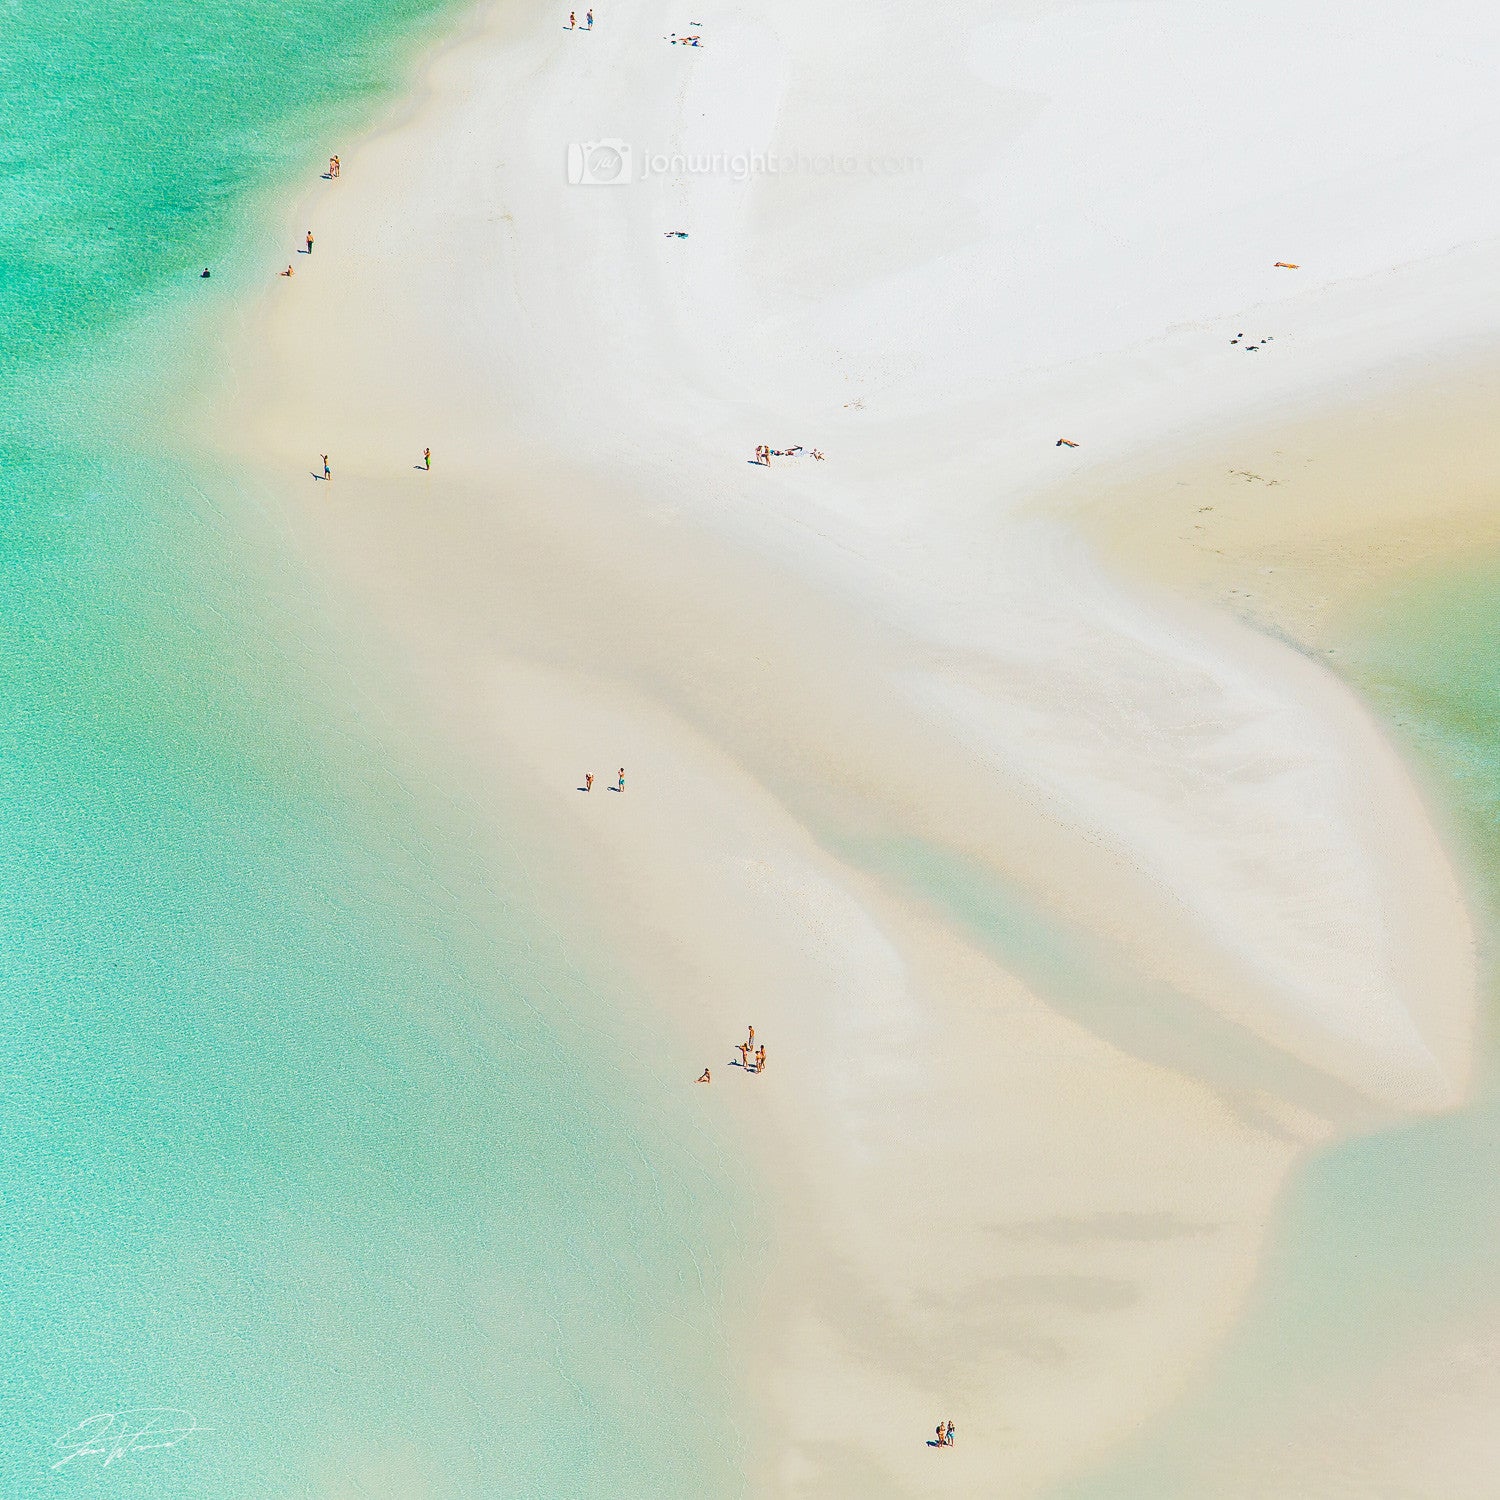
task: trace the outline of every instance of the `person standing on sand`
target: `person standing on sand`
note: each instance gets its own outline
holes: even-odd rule
[[[617,791],[623,794],[625,782],[625,772],[623,766],[618,771],[617,786]]]
[[[747,1046],[753,1048],[755,1039],[755,1030],[752,1023],[748,1028]]]
[[[942,1447],[946,1445],[945,1427],[944,1423],[940,1421],[935,1428],[936,1440],[936,1446]]]
[[[331,481],[331,469],[329,463],[329,458],[327,454],[321,455],[323,466],[323,477],[325,481]]]
[[[740,1043],[737,1048],[741,1055],[743,1069],[749,1071],[749,1052],[750,1048],[748,1043]]]
[[[306,234],[306,253],[310,256],[313,252],[314,238],[312,233],[309,229]]]
[[[594,24],[593,11],[589,9],[586,15],[586,20],[585,29],[592,29]]]
[[[949,1419],[946,1424],[945,1433],[945,1446],[953,1447],[955,1442],[954,1431],[954,1423]]]
[[[424,468],[429,471],[431,467],[431,452],[430,447],[426,447],[423,454],[424,462]]]
[[[709,1067],[705,1067],[703,1074],[696,1080],[699,1083],[711,1083],[711,1076]]]
[[[576,29],[576,12],[570,12],[568,25],[566,29]]]
[[[594,778],[593,773],[586,773],[584,790],[590,793]]]

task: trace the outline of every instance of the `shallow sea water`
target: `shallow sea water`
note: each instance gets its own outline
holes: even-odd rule
[[[0,1025],[0,1492],[203,1500],[304,1496],[662,1496],[740,1493],[733,1362],[722,1341],[723,1285],[752,1227],[737,1216],[721,1149],[647,1067],[615,1067],[605,1048],[625,996],[529,903],[523,861],[497,864],[475,828],[490,815],[442,784],[382,711],[359,633],[292,557],[244,556],[218,502],[241,479],[191,473],[118,438],[110,386],[90,373],[125,328],[166,348],[203,264],[231,266],[251,201],[294,173],[316,174],[324,142],[369,114],[443,16],[423,0],[82,7],[31,0],[0,5]],[[78,1423],[160,1406],[156,1431],[196,1430],[161,1449],[122,1441],[149,1418],[120,1418],[88,1453]]]

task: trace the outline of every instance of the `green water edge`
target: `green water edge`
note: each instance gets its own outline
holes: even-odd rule
[[[740,1167],[621,1028],[636,1002],[533,905],[523,857],[497,870],[476,830],[504,817],[442,782],[392,708],[366,640],[299,561],[234,521],[256,510],[244,475],[197,473],[121,434],[122,414],[149,406],[153,350],[175,360],[205,298],[233,299],[257,201],[373,109],[446,17],[437,5],[246,4],[227,14],[171,4],[132,14],[10,6],[0,64],[8,117],[0,159],[0,467],[7,491],[0,526],[0,1309],[1,1491],[14,1497],[81,1491],[140,1497],[700,1495],[740,1493],[744,1439],[726,1415],[738,1402],[724,1297],[764,1232],[730,1186]],[[103,1412],[174,1407],[203,1429],[164,1450],[68,1455],[57,1440]],[[141,389],[115,391],[122,339]]]

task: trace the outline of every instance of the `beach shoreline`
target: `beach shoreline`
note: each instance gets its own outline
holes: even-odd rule
[[[742,1423],[757,1494],[1046,1493],[1174,1401],[1246,1300],[1286,1176],[1313,1146],[1466,1097],[1474,1021],[1474,944],[1462,894],[1421,795],[1372,717],[1333,675],[1247,618],[1224,614],[1220,571],[1171,552],[1150,505],[1173,433],[1235,431],[1368,368],[1377,347],[1360,267],[1284,315],[1313,354],[1272,394],[1206,368],[1207,353],[1077,332],[974,387],[984,350],[930,293],[963,276],[949,261],[978,234],[964,152],[904,187],[934,233],[859,252],[878,199],[868,183],[674,181],[587,190],[565,183],[566,146],[605,136],[730,147],[834,129],[817,87],[837,23],[729,12],[706,31],[702,53],[664,46],[670,9],[643,2],[610,13],[589,37],[483,10],[422,65],[410,98],[280,217],[297,275],[269,286],[229,343],[221,386],[188,420],[189,439],[253,471],[264,525],[378,619],[437,749],[537,864],[539,898],[616,956],[664,1018],[648,1068],[714,1069],[701,1106],[734,1120],[780,1229],[763,1301],[734,1311],[727,1340],[760,1394]],[[1025,899],[1010,929],[922,879],[849,853],[862,842],[933,856]],[[1025,956],[1015,930],[1045,921],[1138,988],[1142,1014],[1106,1020],[1107,999],[1051,951]],[[895,23],[884,17],[840,88],[862,98],[884,78]],[[857,330],[903,289],[918,309],[880,353]],[[771,1050],[765,1077],[740,1077],[729,1050],[748,1021]],[[993,96],[972,80],[956,92],[951,129]],[[810,450],[767,469],[747,462],[760,441]],[[925,1436],[945,1416],[960,1427],[953,1453],[928,1452]],[[1281,539],[1297,533],[1290,503],[1255,523]],[[937,78],[942,58],[934,47],[907,60],[915,77]],[[1261,532],[1244,528],[1225,547],[1254,560]],[[1167,420],[1138,420],[1170,390],[1180,398]],[[878,137],[912,126],[896,99]],[[1171,326],[1216,322],[1191,306]],[[306,220],[317,251],[293,255]],[[1004,434],[975,416],[1005,409]]]

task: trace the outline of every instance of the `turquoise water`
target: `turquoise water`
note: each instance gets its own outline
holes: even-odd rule
[[[163,327],[244,230],[244,204],[290,169],[313,170],[333,126],[366,112],[438,12],[413,0],[84,9],[46,2],[0,6],[0,380],[0,555],[0,1401],[0,1493],[233,1500],[301,1496],[664,1496],[738,1493],[740,1440],[727,1421],[734,1381],[721,1335],[723,1290],[749,1226],[726,1210],[725,1164],[678,1092],[610,1062],[620,995],[524,902],[525,870],[493,867],[474,834],[481,812],[438,784],[378,706],[355,634],[291,558],[246,557],[218,502],[234,476],[186,474],[112,441],[109,393],[87,374],[109,335],[143,317]],[[169,1448],[65,1458],[55,1441],[88,1418],[145,1406],[179,1409],[201,1428]]]

